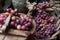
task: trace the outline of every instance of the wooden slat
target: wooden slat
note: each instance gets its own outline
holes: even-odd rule
[[[47,8],[46,11],[53,11],[55,10],[51,8]]]
[[[23,37],[13,36],[7,35],[4,40],[25,40],[27,39]]]
[[[20,37],[18,37],[18,40],[26,40],[26,38]]]
[[[58,8],[60,8],[60,4],[55,4],[54,6]]]
[[[47,8],[46,11],[53,11],[55,10],[51,8]],[[60,8],[55,8],[59,11],[60,11]]]
[[[60,1],[55,1],[55,3],[60,3]]]
[[[11,30],[7,33],[13,35],[22,36],[27,37],[30,33],[31,32],[24,31],[24,32],[19,30],[11,29],[9,29]]]
[[[0,34],[0,40],[3,40],[5,36],[5,35]]]
[[[60,11],[60,8],[55,8],[59,11]]]

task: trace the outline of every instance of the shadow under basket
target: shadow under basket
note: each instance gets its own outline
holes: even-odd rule
[[[18,36],[28,37],[31,33],[32,35],[34,31],[36,26],[35,27],[35,22],[33,18],[32,21],[32,26],[31,24],[32,28],[30,31],[25,31],[21,30],[13,29],[10,28],[9,30],[8,28],[10,27],[7,28],[8,30],[8,34]],[[26,14],[21,14],[24,15]]]

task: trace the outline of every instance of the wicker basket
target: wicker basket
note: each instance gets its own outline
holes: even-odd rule
[[[60,16],[60,15],[57,9],[55,8],[57,7],[51,7],[53,8],[48,8],[44,10],[47,11],[51,13],[56,19],[57,22],[56,23],[58,27],[57,30],[57,32],[55,33],[50,37],[45,40],[56,40],[57,36],[60,32],[59,28],[60,30],[60,23],[59,25],[60,21],[60,18],[59,20]],[[32,13],[33,12],[27,14],[31,16],[29,17],[34,17],[31,15]],[[42,40],[40,39],[35,38],[37,37],[33,37],[37,40]],[[56,15],[57,15],[57,16],[56,17]]]

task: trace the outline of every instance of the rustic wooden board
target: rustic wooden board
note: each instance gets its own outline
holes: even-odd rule
[[[56,1],[54,2],[59,4],[60,2],[60,1]]]
[[[53,11],[55,10],[51,8],[47,8],[46,11]]]
[[[60,8],[55,8],[59,11],[60,11]]]
[[[9,30],[8,34],[17,36],[21,36],[28,37],[28,36],[30,33],[26,31],[23,32],[23,31],[12,29],[10,29],[10,32]]]
[[[5,35],[0,34],[0,40],[3,40],[5,36]]]
[[[60,8],[60,4],[55,4],[54,6],[58,8]]]
[[[25,37],[21,37],[17,36],[6,35],[6,36],[4,40],[26,40],[26,38]]]

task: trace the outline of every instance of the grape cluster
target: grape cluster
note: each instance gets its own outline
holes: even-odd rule
[[[36,28],[35,36],[39,38],[49,37],[50,36],[57,31],[57,29],[56,31],[57,25],[55,23],[56,19],[52,16],[51,16],[47,13],[43,11],[44,12],[39,13],[38,12],[36,16],[35,16]]]
[[[15,29],[22,30],[30,31],[32,28],[32,19],[28,16],[24,14],[18,13],[17,14],[17,10],[13,10],[10,8],[5,11],[11,14],[13,14],[10,21],[9,25],[10,27]]]
[[[4,24],[7,17],[9,16],[10,13],[12,14],[13,13],[13,10],[11,8],[7,9],[5,13],[2,13],[0,14],[0,28],[2,28],[3,24]],[[11,13],[12,12],[12,13]]]
[[[41,9],[43,8],[47,8],[51,6],[50,5],[48,2],[44,2],[42,3],[38,3],[37,7]]]
[[[6,8],[6,13],[12,14],[16,14],[17,13],[17,9],[14,10],[10,8],[8,8],[7,10]]]
[[[56,31],[57,28],[56,21],[55,17],[54,17],[50,14],[46,12],[41,9],[37,9],[39,10],[37,11],[35,16],[34,17],[36,24],[36,32],[35,30],[34,35],[36,38],[43,39],[49,37],[51,37],[53,33],[54,34],[57,30]],[[38,4],[39,8],[41,8],[48,7],[43,5],[45,3],[40,4],[42,5]]]

